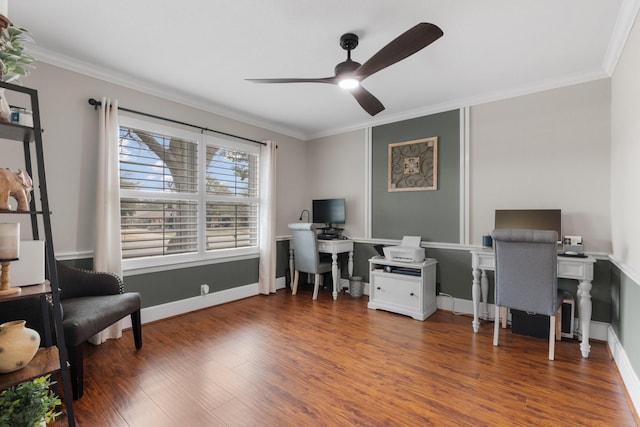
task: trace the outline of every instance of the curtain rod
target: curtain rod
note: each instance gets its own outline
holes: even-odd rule
[[[155,115],[126,108],[122,107],[118,107],[118,109],[124,111],[139,115],[153,118],[173,123],[187,126],[199,129],[203,131],[213,132],[216,133],[235,138],[255,143],[263,145],[267,145],[265,142],[252,139],[224,132],[211,129],[197,125],[195,125],[180,121]],[[98,110],[96,109],[103,104],[99,101],[93,98],[88,99],[88,103],[94,107],[94,110]]]

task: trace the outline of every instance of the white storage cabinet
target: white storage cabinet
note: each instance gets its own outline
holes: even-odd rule
[[[417,320],[423,321],[437,310],[435,285],[437,260],[428,257],[422,262],[414,263],[394,261],[379,256],[370,259],[370,299],[367,308],[374,309],[379,309],[409,316]]]

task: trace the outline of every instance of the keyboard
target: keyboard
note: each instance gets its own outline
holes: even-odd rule
[[[338,236],[332,235],[328,235],[320,234],[317,236],[319,240],[333,240],[338,238]]]
[[[558,256],[566,257],[583,258],[587,258],[588,256],[589,255],[574,253],[558,253]]]
[[[337,235],[328,235],[320,234],[317,236],[318,240],[346,240],[347,238],[348,237]]]

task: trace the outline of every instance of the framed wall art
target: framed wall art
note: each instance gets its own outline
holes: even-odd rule
[[[389,144],[388,149],[388,192],[411,191],[437,190],[438,137],[427,138]]]

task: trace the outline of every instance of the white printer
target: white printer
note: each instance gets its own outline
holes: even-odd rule
[[[420,247],[421,240],[421,236],[404,236],[400,246],[386,246],[382,248],[386,259],[397,261],[414,263],[424,261],[425,257],[425,249]]]

